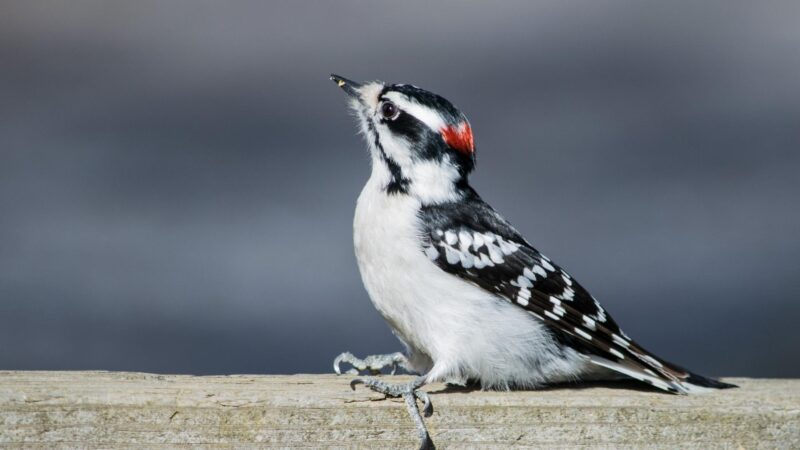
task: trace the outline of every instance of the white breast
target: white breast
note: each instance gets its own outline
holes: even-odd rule
[[[429,381],[445,380],[458,383],[469,379],[480,380],[485,388],[506,388],[510,385],[533,387],[544,383],[574,379],[585,366],[584,359],[574,352],[560,348],[538,320],[517,306],[438,268],[422,251],[418,215],[420,202],[410,195],[385,193],[376,177],[372,177],[359,196],[354,221],[354,237],[355,251],[362,278],[372,302],[409,350],[411,362],[420,373],[429,372]]]

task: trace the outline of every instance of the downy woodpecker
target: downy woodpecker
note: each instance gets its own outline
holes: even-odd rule
[[[685,394],[734,386],[698,375],[651,354],[626,335],[599,302],[569,274],[535,248],[470,186],[467,180],[475,165],[475,147],[471,126],[464,114],[441,96],[408,84],[358,83],[333,74],[331,78],[346,93],[371,153],[372,173],[358,199],[354,222],[354,245],[362,280],[374,305],[406,348],[406,353],[370,356],[362,360],[344,352],[333,362],[337,374],[342,361],[374,374],[387,366],[400,366],[421,376],[407,385],[390,385],[375,378],[355,378],[352,385],[360,383],[390,396],[403,396],[418,429],[423,447],[432,446],[415,401],[424,400],[426,413],[430,413],[430,400],[419,388],[426,383],[441,381],[453,384],[477,383],[484,389],[528,389],[560,382],[632,378],[672,393]]]

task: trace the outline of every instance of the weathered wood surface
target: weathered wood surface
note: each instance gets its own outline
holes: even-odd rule
[[[269,376],[182,376],[102,372],[5,372],[0,372],[0,448],[73,449],[126,448],[188,448],[211,449],[255,448],[416,448],[416,434],[404,406],[399,400],[385,400],[361,386],[354,392],[349,389],[349,376],[319,375]],[[442,385],[428,386],[437,412],[426,421],[438,448],[577,448],[640,449],[644,448],[709,449],[800,448],[800,380],[760,380],[726,379],[742,387],[701,396],[677,396],[633,388],[629,383],[617,388],[611,385],[518,392],[445,391]],[[392,377],[399,382],[409,377]]]

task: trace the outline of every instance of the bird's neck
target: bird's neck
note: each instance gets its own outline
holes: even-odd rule
[[[442,161],[428,160],[414,161],[406,165],[402,166],[394,161],[379,154],[373,156],[371,177],[369,182],[389,195],[408,195],[414,197],[423,205],[432,205],[457,201],[464,197],[465,193],[470,189],[465,175],[460,174],[456,168]]]

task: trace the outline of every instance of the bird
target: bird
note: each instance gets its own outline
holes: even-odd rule
[[[371,155],[371,173],[357,200],[353,225],[354,249],[362,281],[372,302],[406,351],[358,358],[346,351],[334,359],[334,371],[340,375],[342,362],[354,366],[347,373],[367,372],[374,375],[386,368],[402,368],[419,376],[409,383],[391,385],[376,377],[357,377],[350,383],[354,390],[358,383],[391,397],[403,397],[419,434],[421,448],[435,448],[416,403],[421,400],[425,417],[433,413],[430,397],[419,388],[429,383],[443,382],[454,385],[474,385],[493,390],[534,389],[547,385],[580,381],[631,378],[672,394],[690,394],[737,386],[693,373],[654,355],[629,337],[596,299],[575,278],[531,245],[510,223],[478,195],[468,182],[476,162],[476,149],[471,126],[465,115],[446,98],[413,85],[355,81],[333,74],[329,77],[344,91]]]

